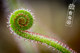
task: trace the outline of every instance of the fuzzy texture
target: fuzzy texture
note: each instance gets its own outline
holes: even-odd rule
[[[20,36],[27,39],[38,41],[42,43],[46,43],[46,44],[55,48],[63,53],[72,53],[70,52],[75,53],[74,51],[67,46],[61,42],[57,40],[53,39],[43,36],[40,35],[40,34],[27,31],[24,31],[30,28],[33,24],[33,17],[29,11],[22,9],[18,10],[17,10],[12,13],[9,19],[10,25],[10,29],[11,27],[12,31],[15,31],[13,32]]]

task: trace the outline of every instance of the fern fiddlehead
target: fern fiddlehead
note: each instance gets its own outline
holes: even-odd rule
[[[28,29],[33,25],[33,17],[29,11],[22,9],[18,10],[17,10],[12,13],[9,19],[10,27],[14,32],[15,33],[24,38],[32,40],[38,41],[42,43],[46,43],[46,44],[55,48],[63,53],[74,53],[76,52],[71,49],[66,45],[59,41],[55,39],[47,38],[49,37],[42,36],[38,33],[37,33],[26,31]]]

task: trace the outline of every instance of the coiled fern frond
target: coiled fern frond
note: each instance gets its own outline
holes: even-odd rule
[[[55,48],[63,53],[77,53],[74,51],[66,45],[63,43],[55,39],[47,38],[49,37],[42,36],[38,33],[37,33],[26,31],[27,29],[28,31],[29,27],[30,29],[33,24],[33,20],[34,22],[33,17],[29,11],[24,9],[19,9],[21,10],[17,10],[12,13],[9,19],[10,27],[12,30],[13,31],[15,31],[13,32],[20,36],[27,39],[38,41],[42,43],[46,43],[46,44]]]

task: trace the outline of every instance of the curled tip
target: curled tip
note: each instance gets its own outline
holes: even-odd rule
[[[15,10],[12,14],[11,12],[10,21],[11,26],[12,24],[12,29],[15,23],[15,28],[12,30],[16,30],[16,28],[20,30],[26,30],[30,28],[33,24],[33,16],[27,11],[31,11],[27,9],[28,10],[22,9],[17,9],[19,10]],[[13,16],[13,14],[14,14],[14,15]]]

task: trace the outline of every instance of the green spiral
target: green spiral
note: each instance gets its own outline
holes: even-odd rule
[[[53,39],[43,36],[40,35],[36,33],[29,32],[25,32],[25,30],[29,29],[29,27],[30,29],[33,24],[33,17],[29,11],[22,9],[18,10],[17,10],[12,13],[9,20],[10,24],[10,27],[14,32],[15,33],[24,38],[32,40],[38,41],[42,43],[46,43],[46,44],[55,48],[63,53],[71,53],[76,52],[74,51],[67,46],[61,42],[57,40]]]

